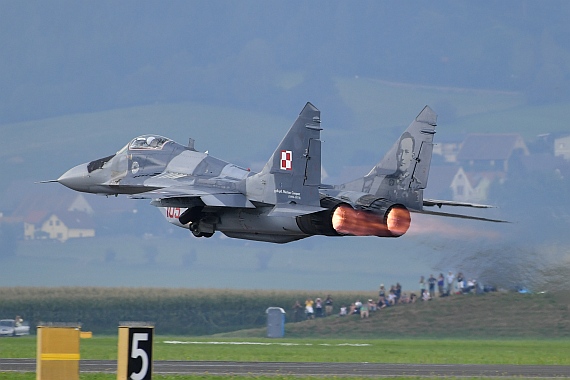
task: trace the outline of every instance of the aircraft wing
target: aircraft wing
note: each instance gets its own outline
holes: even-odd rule
[[[207,188],[202,189],[194,187],[184,187],[172,187],[155,190],[144,193],[131,196],[132,199],[153,199],[152,204],[161,207],[188,207],[194,203],[199,199],[207,206],[218,207],[229,207],[256,208],[242,193],[225,189]]]

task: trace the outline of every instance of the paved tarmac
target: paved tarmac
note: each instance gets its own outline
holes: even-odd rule
[[[267,362],[191,361],[153,361],[153,374],[198,374],[227,375],[269,375],[324,376],[383,377],[405,376],[426,377],[440,377],[444,376],[469,377],[484,377],[563,378],[570,378],[570,366],[501,365],[423,364],[347,363]],[[36,359],[0,359],[0,372],[14,371],[19,372],[35,372],[36,366]],[[80,360],[80,372],[116,373],[117,364],[115,360]]]

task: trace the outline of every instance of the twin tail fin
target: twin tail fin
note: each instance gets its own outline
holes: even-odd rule
[[[249,199],[267,204],[276,205],[275,213],[296,214],[303,214],[320,210],[320,204],[319,187],[321,183],[321,167],[320,112],[312,103],[307,103],[260,173],[247,178],[246,187]]]
[[[423,192],[427,185],[433,148],[433,136],[435,132],[437,116],[429,106],[426,105],[378,164],[374,166],[368,174],[363,177],[348,183],[338,186],[339,189],[363,192],[401,204],[412,210],[422,210]]]

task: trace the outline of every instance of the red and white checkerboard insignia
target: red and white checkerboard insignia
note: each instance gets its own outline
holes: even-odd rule
[[[292,151],[285,150],[281,151],[280,169],[285,170],[292,170]]]

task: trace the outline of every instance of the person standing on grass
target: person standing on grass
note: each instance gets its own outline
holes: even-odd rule
[[[294,316],[294,321],[296,322],[300,322],[302,319],[303,307],[298,300],[297,300],[293,306]]]
[[[313,305],[314,303],[312,299],[307,299],[305,302],[305,311],[307,319],[314,319],[314,312]]]
[[[402,288],[398,281],[395,287],[396,303],[400,303],[400,299],[402,294]]]
[[[327,295],[327,297],[325,301],[325,310],[326,316],[328,316],[332,315],[333,311],[333,301],[331,295]]]
[[[369,312],[368,303],[362,303],[361,308],[360,306],[360,311],[361,319],[370,317],[369,316]]]
[[[455,276],[452,271],[449,271],[447,277],[447,294],[448,296],[452,295],[454,290],[454,286]]]
[[[433,298],[435,295],[435,285],[437,282],[437,281],[433,275],[434,274],[430,274],[430,276],[428,280],[429,292],[430,298]]]
[[[379,297],[386,297],[386,291],[384,285],[385,284],[381,284],[379,290]]]
[[[323,317],[323,303],[320,297],[315,299],[315,316],[318,318]]]
[[[444,277],[442,273],[439,274],[437,281],[439,296],[442,297],[444,296]]]
[[[419,283],[420,287],[420,295],[421,293],[422,295],[426,288],[426,283],[423,275],[422,277],[421,275]]]
[[[464,288],[466,284],[465,285],[465,280],[463,275],[462,272],[459,272],[457,275],[457,286],[459,293]]]

